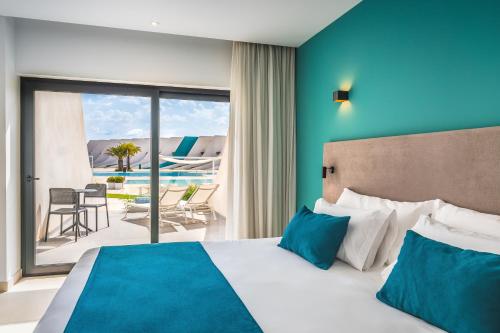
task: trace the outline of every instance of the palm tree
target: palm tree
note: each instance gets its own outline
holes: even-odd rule
[[[106,150],[106,154],[112,156],[116,157],[118,161],[118,166],[117,171],[123,171],[124,169],[123,159],[128,156],[128,152],[126,148],[121,144],[116,146],[110,147]]]
[[[130,171],[132,170],[130,162],[130,157],[134,156],[135,155],[141,151],[141,147],[138,146],[131,142],[127,142],[129,143],[124,143],[120,145],[126,150],[127,154],[127,170]]]

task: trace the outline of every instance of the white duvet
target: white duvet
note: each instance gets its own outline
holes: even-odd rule
[[[324,332],[372,332],[377,333],[396,332],[443,332],[443,331],[419,319],[387,306],[376,299],[375,295],[382,285],[381,277],[379,271],[361,272],[338,260],[334,264],[328,271],[321,270],[297,256],[276,246],[279,238],[252,240],[212,242],[202,242],[203,246],[217,267],[224,275],[264,332],[298,332],[302,333],[311,332],[317,333]],[[69,275],[34,332],[40,333],[62,333],[84,286],[98,252],[98,248],[85,253]]]

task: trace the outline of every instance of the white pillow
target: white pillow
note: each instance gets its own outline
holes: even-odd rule
[[[451,227],[426,215],[422,215],[412,230],[427,238],[464,249],[468,249],[476,251],[500,254],[500,238],[490,237],[492,236]],[[397,261],[395,261],[381,272],[383,280],[386,281]]]
[[[458,207],[448,203],[442,203],[433,216],[437,220],[449,226],[480,233],[486,235],[490,235],[497,238],[500,238],[500,216],[498,215],[487,214],[464,208]]]
[[[336,204],[332,204],[321,198],[316,201],[314,213],[326,214],[336,216],[350,216],[347,232],[337,254],[338,258],[348,263],[355,268],[361,271],[372,267],[376,254],[384,237],[389,223],[389,218],[394,212],[388,209],[378,210],[372,210],[344,207]]]
[[[404,238],[406,231],[412,227],[417,221],[420,215],[423,214],[430,215],[441,202],[440,200],[432,200],[421,202],[402,202],[389,200],[376,197],[359,194],[347,188],[346,187],[337,202],[337,204],[348,207],[368,209],[379,209],[383,208],[395,210],[395,217],[389,221],[388,229],[375,260],[375,266],[383,265],[384,263],[389,264],[396,260]]]

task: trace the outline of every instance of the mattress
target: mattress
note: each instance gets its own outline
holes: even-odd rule
[[[321,270],[299,257],[276,246],[280,238],[267,239],[211,242],[201,242],[214,263],[226,278],[264,332],[389,332],[443,332],[443,331],[419,319],[383,304],[375,298],[376,292],[381,288],[382,282],[379,271],[359,272],[338,259],[329,270]],[[86,282],[99,249],[93,249],[86,252],[75,266],[37,326],[35,333],[56,333],[63,332]]]

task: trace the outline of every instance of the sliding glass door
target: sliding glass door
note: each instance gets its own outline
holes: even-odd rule
[[[109,245],[143,244],[152,242],[185,240],[190,241],[207,239],[199,234],[208,226],[201,216],[211,213],[216,227],[217,214],[213,204],[197,206],[194,213],[186,214],[182,206],[195,190],[202,192],[202,184],[214,184],[226,140],[216,136],[226,133],[229,108],[227,91],[212,91],[74,81],[22,78],[22,193],[23,197],[22,218],[22,262],[24,275],[52,274],[68,272],[76,261],[89,249]],[[200,145],[207,134],[219,139],[208,145]],[[185,227],[188,221],[202,221],[200,226]],[[174,185],[179,185],[179,198],[172,196]],[[217,133],[212,130],[216,123],[220,125]],[[190,228],[199,230],[190,233]],[[185,209],[193,208],[190,203]]]
[[[159,128],[160,134],[159,169],[160,187],[159,212],[159,242],[218,240],[225,238],[225,214],[226,200],[224,188],[226,173],[224,160],[227,143],[227,134],[229,122],[229,96],[225,95],[202,94],[198,93],[162,93],[160,100],[160,117]]]

